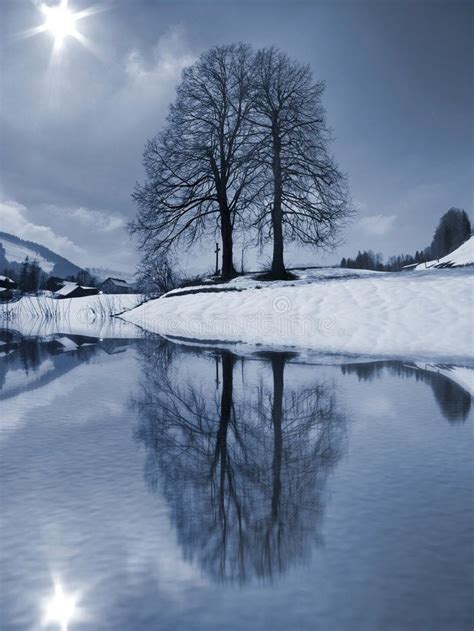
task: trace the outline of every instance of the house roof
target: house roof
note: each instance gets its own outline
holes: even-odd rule
[[[82,289],[93,289],[95,288],[84,286],[78,285],[77,283],[66,281],[63,286],[59,290],[55,292],[56,295],[61,296],[66,296],[73,292],[74,291],[79,288]]]
[[[101,284],[104,284],[110,281],[115,285],[125,287],[129,287],[129,285],[125,280],[111,277],[109,277]]]
[[[62,287],[54,293],[63,296],[68,294],[79,286],[76,283],[72,282],[64,281],[64,283]]]

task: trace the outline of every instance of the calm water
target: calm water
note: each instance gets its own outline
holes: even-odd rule
[[[470,395],[450,369],[396,362],[326,364],[289,354],[263,353],[241,357],[227,350],[186,348],[159,340],[111,340],[61,335],[46,339],[25,339],[5,331],[0,334],[1,499],[0,554],[0,627],[3,631],[47,629],[136,631],[391,630],[471,630],[473,626],[473,418]],[[64,597],[54,597],[59,584]]]

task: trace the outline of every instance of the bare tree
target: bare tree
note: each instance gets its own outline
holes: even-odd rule
[[[197,560],[201,568],[216,580],[244,583],[255,578],[269,580],[308,558],[320,537],[319,525],[324,505],[324,485],[329,473],[338,461],[345,432],[345,419],[338,407],[334,385],[319,380],[306,387],[285,385],[284,372],[292,355],[275,353],[259,355],[258,373],[250,372],[244,390],[238,382],[235,369],[238,357],[228,350],[216,350],[203,358],[210,370],[182,371],[190,349],[176,347],[171,362],[164,348],[141,346],[143,375],[142,390],[135,400],[140,419],[135,438],[146,447],[145,477],[151,490],[160,489],[169,504],[171,519],[177,530],[177,537],[186,559]],[[213,371],[213,354],[220,359],[220,379],[215,387]],[[164,354],[164,361],[159,361],[160,351]]]
[[[259,146],[259,160],[263,167],[264,179],[262,190],[262,203],[258,210],[256,223],[261,239],[273,238],[273,253],[271,277],[275,279],[284,279],[288,277],[284,262],[284,240],[296,240],[304,244],[326,247],[336,244],[339,228],[351,212],[345,178],[328,152],[330,137],[321,100],[324,89],[324,83],[314,81],[309,67],[291,59],[283,52],[273,47],[257,52],[253,74],[252,107],[249,117],[254,127]]]
[[[222,277],[228,279],[235,275],[233,260],[233,233],[236,220],[242,208],[248,204],[249,185],[255,173],[248,156],[251,126],[248,120],[249,68],[252,55],[250,47],[240,44],[217,47],[203,54],[194,65],[184,70],[182,82],[177,91],[177,98],[170,108],[167,127],[163,132],[147,143],[144,154],[146,181],[143,185],[137,185],[133,197],[138,207],[137,218],[130,228],[139,238],[146,252],[168,251],[180,241],[192,244],[210,229],[220,231],[222,242]]]
[[[174,289],[178,284],[178,277],[173,267],[173,263],[168,255],[158,252],[152,252],[142,258],[137,268],[135,276],[137,285],[142,293],[149,297],[155,297]]]

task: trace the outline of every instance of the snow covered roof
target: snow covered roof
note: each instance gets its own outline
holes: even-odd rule
[[[86,286],[79,285],[76,283],[68,281],[65,281],[63,286],[58,290],[55,293],[56,296],[67,296],[78,288],[89,290],[90,289],[94,289],[94,288]]]
[[[10,278],[4,275],[0,275],[0,281],[8,281],[12,283],[14,283],[14,281]]]
[[[72,291],[78,287],[77,283],[65,281],[62,287],[54,293],[57,295],[63,296],[68,295]]]

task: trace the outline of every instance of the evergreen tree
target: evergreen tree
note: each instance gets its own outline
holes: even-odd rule
[[[439,259],[451,253],[469,238],[471,234],[471,226],[469,218],[467,214],[464,210],[452,207],[441,218],[432,240],[430,247],[430,254],[433,259]]]

